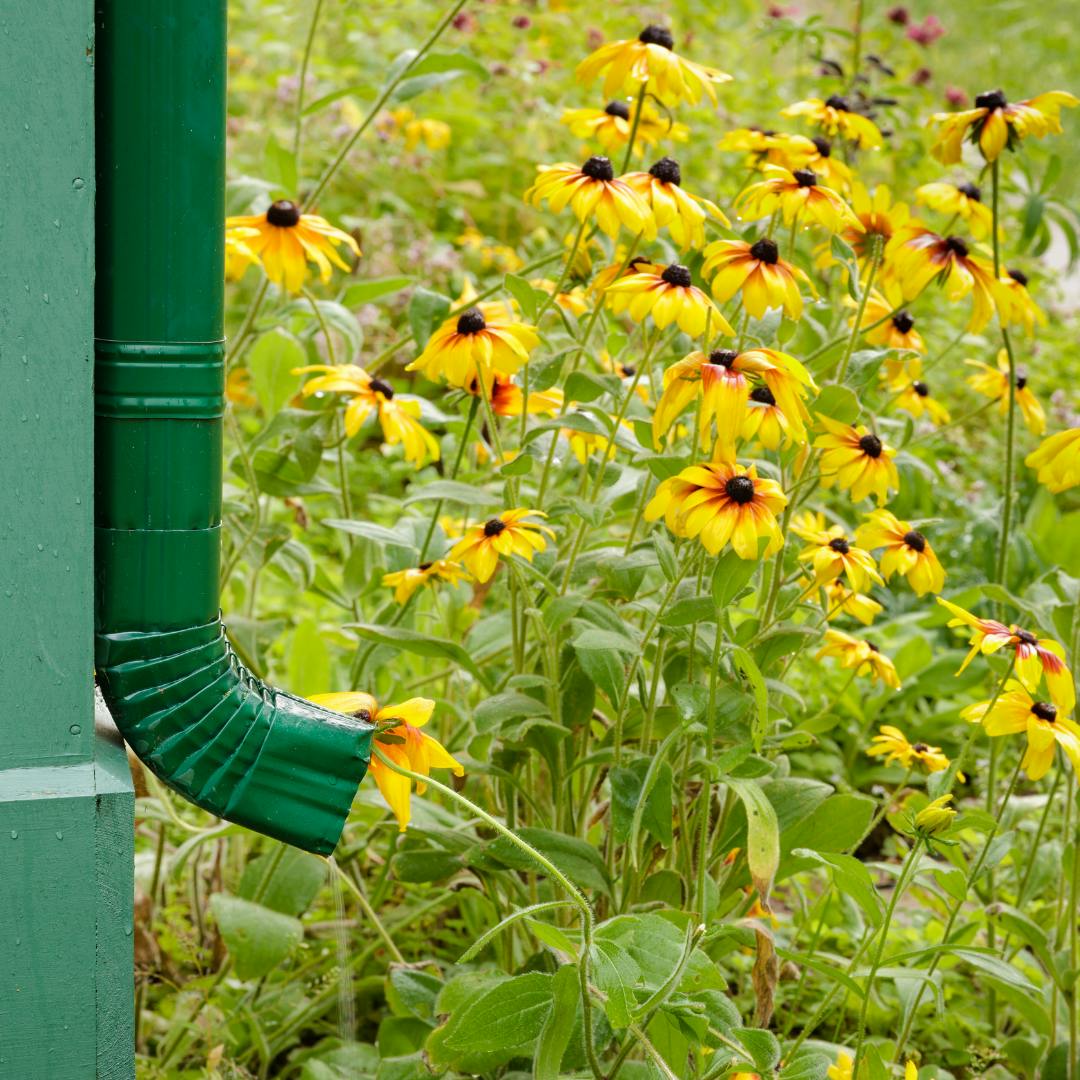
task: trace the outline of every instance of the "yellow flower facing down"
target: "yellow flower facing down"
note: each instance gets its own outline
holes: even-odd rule
[[[858,224],[854,226],[849,224],[840,232],[841,238],[851,246],[861,267],[865,267],[871,256],[871,241],[876,237],[883,255],[894,234],[906,225],[910,218],[910,211],[906,203],[893,201],[890,189],[884,184],[877,185],[872,194],[862,183],[853,183],[851,197],[851,207]],[[879,270],[878,282],[885,286],[891,285],[891,269],[886,261]],[[892,293],[892,288],[886,287],[886,292]]]
[[[839,191],[845,191],[852,183],[852,174],[850,169],[841,159],[834,156],[832,142],[823,136],[808,137],[796,134],[778,133],[771,141],[767,154],[769,164],[778,164],[792,171],[801,168],[811,169],[826,186]]]
[[[634,172],[626,174],[623,179],[649,206],[658,228],[668,228],[672,238],[681,249],[701,247],[704,243],[706,217],[711,216],[727,226],[731,223],[713,202],[685,191],[682,187],[681,169],[677,161],[669,157],[663,157],[646,172]]]
[[[613,100],[603,109],[586,108],[564,109],[560,122],[566,125],[575,136],[584,139],[595,138],[603,149],[610,153],[623,149],[629,141],[632,122],[631,104],[624,100]],[[653,146],[665,137],[681,143],[687,141],[690,132],[685,125],[663,117],[650,104],[644,103],[635,136],[634,153],[642,153],[646,146]]]
[[[910,743],[899,728],[889,725],[882,725],[871,741],[871,746],[867,751],[868,756],[884,758],[883,765],[898,763],[905,768],[912,768],[916,763],[920,765],[929,773],[941,771],[947,768],[950,761],[940,748],[922,742]]]
[[[1053,762],[1056,746],[1060,745],[1073,765],[1074,771],[1080,771],[1080,727],[1066,716],[1069,711],[1050,701],[1036,701],[1020,681],[1010,679],[995,703],[989,700],[970,705],[961,711],[961,717],[973,723],[981,723],[988,735],[993,737],[1026,732],[1028,744],[1021,764],[1028,778],[1033,781],[1040,779],[1048,772]]]
[[[948,182],[935,182],[920,186],[915,193],[916,202],[950,218],[957,217],[966,222],[975,239],[985,239],[991,235],[993,216],[989,207],[981,202],[981,189],[969,181],[956,184]]]
[[[790,319],[799,320],[804,308],[799,286],[801,282],[813,291],[813,287],[805,272],[780,257],[778,245],[771,238],[763,237],[752,244],[737,240],[716,240],[704,248],[703,277],[712,277],[711,290],[715,299],[722,303],[741,291],[743,306],[753,319],[762,319],[769,308],[781,308]]]
[[[1002,348],[997,355],[997,370],[982,362],[966,358],[965,364],[976,369],[976,373],[967,378],[968,385],[978,393],[997,402],[999,415],[1006,416],[1009,404],[1009,365],[1007,352]],[[1015,382],[1015,399],[1028,430],[1039,436],[1044,434],[1046,427],[1046,416],[1042,405],[1029,387],[1026,369],[1017,368]]]
[[[558,213],[568,205],[579,221],[594,220],[601,230],[613,238],[624,224],[632,235],[643,234],[648,240],[656,236],[656,225],[648,205],[622,178],[615,177],[613,166],[607,156],[592,156],[580,167],[568,162],[539,167],[536,181],[524,194],[524,200],[538,207],[546,201],[553,212]]]
[[[530,392],[526,401],[522,388],[508,379],[496,376],[490,391],[490,398],[492,409],[497,416],[520,416],[523,410],[529,415],[540,414],[554,415],[563,407],[563,393],[554,387],[542,392]],[[480,395],[481,391],[479,380],[475,379],[465,388],[469,394],[475,397]]]
[[[561,308],[578,317],[591,310],[589,300],[584,290],[579,285],[568,291],[555,293],[557,283],[549,279],[541,278],[533,278],[528,282],[533,288],[554,296],[555,303]]]
[[[340,692],[314,695],[309,700],[328,709],[376,723],[382,729],[375,735],[375,742],[381,752],[397,764],[414,772],[429,776],[432,768],[451,769],[456,776],[464,776],[464,768],[438,741],[421,730],[428,722],[434,710],[435,702],[429,699],[413,698],[398,705],[380,707],[373,696],[359,692]],[[411,795],[412,781],[388,768],[373,754],[368,768],[383,797],[395,815],[401,832],[405,831],[411,819]],[[421,796],[426,789],[425,785],[417,783],[416,793]]]
[[[453,585],[469,577],[463,567],[446,559],[439,559],[416,566],[384,574],[381,584],[394,590],[394,600],[399,604],[405,604],[420,587],[441,579]]]
[[[358,258],[361,252],[354,238],[331,225],[323,217],[303,213],[293,201],[279,200],[270,205],[264,213],[231,217],[226,220],[226,232],[235,229],[254,230],[255,235],[244,235],[242,239],[247,248],[258,257],[270,281],[289,292],[296,293],[301,290],[307,275],[307,261],[318,267],[320,278],[324,283],[330,280],[333,265],[345,271],[351,269],[336,249],[342,244]]]
[[[924,340],[915,326],[915,320],[906,309],[894,310],[894,306],[876,289],[872,289],[864,308],[863,327],[874,327],[864,332],[864,338],[867,344],[900,350],[909,350],[921,353],[927,352]],[[854,326],[854,315],[848,321],[848,326]]]
[[[994,162],[1006,148],[1015,149],[1016,143],[1029,136],[1038,138],[1061,133],[1060,112],[1062,107],[1075,107],[1079,102],[1073,95],[1063,91],[1051,91],[1024,101],[1009,103],[1003,91],[999,89],[976,95],[973,109],[949,113],[938,113],[930,117],[928,124],[937,128],[937,137],[930,151],[937,160],[946,165],[960,163],[964,138],[978,146],[986,162]]]
[[[734,330],[708,296],[693,284],[691,273],[684,265],[674,263],[662,268],[640,263],[634,273],[622,277],[607,287],[606,294],[611,298],[613,310],[619,313],[626,311],[635,322],[643,322],[650,314],[658,329],[664,329],[673,322],[691,338],[701,337],[708,328],[713,333],[734,334]]]
[[[669,107],[684,100],[694,104],[704,95],[715,105],[717,101],[715,85],[731,81],[731,76],[714,68],[704,66],[682,57],[674,51],[674,37],[667,28],[655,24],[645,27],[636,39],[623,39],[604,44],[578,64],[576,71],[577,80],[587,85],[603,74],[603,93],[611,98],[621,92],[637,95],[643,88]]]
[[[371,415],[377,415],[384,438],[389,446],[402,445],[407,460],[420,469],[428,460],[437,461],[441,457],[438,441],[419,422],[421,409],[418,400],[399,397],[388,383],[371,376],[355,364],[339,365],[309,365],[293,369],[292,374],[324,373],[305,383],[302,390],[304,398],[326,393],[339,393],[351,395],[345,408],[344,421],[346,435],[350,438],[356,434]]]
[[[783,135],[775,131],[763,129],[757,126],[751,125],[746,127],[733,129],[725,133],[716,145],[718,149],[724,152],[735,152],[749,155],[747,164],[752,167],[757,167],[765,158],[776,150]],[[779,164],[786,164],[782,160]]]
[[[842,669],[849,670],[854,669],[856,676],[867,676],[895,689],[899,689],[901,684],[894,665],[890,659],[880,652],[879,648],[871,642],[855,638],[835,628],[828,628],[825,633],[825,643],[816,655],[817,660],[832,656],[837,659]]]
[[[833,137],[838,135],[864,149],[880,148],[883,143],[882,136],[876,125],[870,118],[852,110],[850,102],[842,95],[833,95],[825,100],[813,98],[798,102],[781,110],[781,114],[788,117],[799,117],[812,126],[819,127],[828,136]]]
[[[822,589],[827,622],[844,615],[850,616],[866,626],[871,625],[876,617],[883,610],[883,606],[869,596],[857,592],[847,587],[838,579],[825,584]]]
[[[1046,438],[1039,447],[1025,458],[1025,464],[1030,468],[1037,470],[1037,480],[1055,494],[1080,484],[1080,428],[1072,428]]]
[[[915,814],[914,821],[915,829],[922,834],[930,837],[940,835],[950,828],[957,815],[957,811],[949,806],[953,796],[949,793],[935,799]]]
[[[925,415],[935,426],[949,423],[950,413],[941,403],[931,396],[928,384],[920,380],[916,380],[909,383],[898,395],[895,402],[897,408],[907,412],[917,419]]]
[[[535,552],[546,550],[544,534],[553,539],[555,534],[549,527],[528,519],[536,517],[547,517],[541,511],[515,507],[470,528],[447,555],[449,559],[462,561],[481,584],[490,580],[496,569],[500,556],[518,555],[531,562]]]
[[[662,482],[645,510],[645,519],[651,522],[663,517],[668,528],[674,535],[698,539],[710,554],[715,556],[730,543],[740,559],[755,559],[759,557],[759,539],[766,539],[765,557],[782,547],[783,537],[776,515],[789,502],[776,481],[759,477],[754,466],[745,467],[732,462],[718,462],[691,466]]]
[[[227,280],[239,280],[250,266],[259,264],[260,260],[253,250],[249,247],[247,241],[259,236],[259,230],[251,227],[227,226],[225,232],[225,276]]]
[[[811,169],[801,168],[791,171],[778,165],[767,165],[764,170],[765,179],[746,188],[736,201],[735,207],[741,216],[751,219],[766,217],[779,210],[786,225],[791,226],[797,221],[802,225],[819,224],[836,233],[846,226],[858,231],[861,227],[856,217],[841,195],[829,188],[819,184],[817,175]]]
[[[884,584],[871,554],[848,539],[842,526],[838,524],[828,526],[820,515],[807,514],[792,523],[791,530],[808,544],[798,556],[800,562],[808,563],[815,576],[806,592],[810,592],[842,576],[846,578],[852,589],[862,593],[871,583]]]
[[[1009,268],[999,279],[1000,290],[997,297],[999,318],[1003,325],[1021,325],[1029,338],[1034,335],[1035,325],[1045,326],[1047,322],[1046,316],[1033,299],[1028,288],[1029,280],[1026,274],[1016,268]]]
[[[881,506],[887,500],[889,490],[899,490],[899,477],[895,462],[895,450],[862,425],[851,427],[818,413],[817,420],[826,430],[814,440],[814,446],[822,451],[820,462],[822,486],[826,488],[837,486],[843,490],[850,490],[853,500],[860,501],[873,493]]]
[[[859,543],[868,549],[885,549],[879,559],[881,572],[887,582],[897,573],[905,577],[917,595],[921,597],[927,593],[939,593],[944,584],[945,572],[925,535],[887,510],[879,509],[867,514],[867,521],[856,530],[856,537]]]

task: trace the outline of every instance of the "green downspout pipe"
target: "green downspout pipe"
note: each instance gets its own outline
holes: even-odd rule
[[[226,0],[99,0],[97,15],[97,188],[95,558],[97,680],[113,717],[133,752],[169,787],[215,815],[316,853],[332,853],[369,759],[373,725],[323,709],[265,684],[246,670],[229,645],[219,610],[224,392],[223,259],[226,57]]]

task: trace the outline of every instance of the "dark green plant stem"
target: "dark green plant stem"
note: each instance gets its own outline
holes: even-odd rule
[[[306,81],[314,37],[320,18],[323,0],[315,0],[300,67],[293,141],[293,156],[298,179],[302,177],[301,154]]]
[[[648,83],[642,83],[637,96],[626,150],[621,167],[620,174],[625,174],[633,157],[634,146],[641,117]]]
[[[845,379],[854,349],[861,332],[860,328],[867,303],[872,291],[874,282],[883,256],[883,238],[879,233],[870,238],[870,260],[865,283],[860,291],[857,309],[848,342],[835,375],[835,382],[842,383]]]

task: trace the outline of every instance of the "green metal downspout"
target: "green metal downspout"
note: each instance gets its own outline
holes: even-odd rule
[[[332,852],[369,759],[373,725],[326,710],[262,683],[245,669],[230,647],[219,612],[223,411],[223,254],[226,55],[226,0],[99,0],[97,18],[97,191],[95,561],[97,679],[114,719],[131,748],[159,778],[190,801],[221,817],[319,854]]]

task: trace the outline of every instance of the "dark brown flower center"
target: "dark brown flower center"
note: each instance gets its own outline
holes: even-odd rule
[[[1024,629],[1017,629],[1014,634],[1018,639],[1021,642],[1028,645],[1036,645],[1038,640],[1034,634]]]
[[[349,714],[366,722],[368,722],[372,719],[370,710],[365,708],[361,708]]]
[[[674,38],[670,31],[665,27],[650,23],[639,35],[639,41],[645,44],[658,45],[671,51],[674,46]]]
[[[278,200],[271,204],[266,211],[266,219],[269,224],[281,227],[294,227],[299,223],[301,215],[299,207],[290,200]]]
[[[957,189],[969,199],[975,201],[981,201],[981,193],[979,188],[971,182],[966,182],[961,184],[957,185]]]
[[[709,354],[708,362],[712,365],[727,368],[731,368],[739,355],[737,351],[729,350],[716,350]]]
[[[832,95],[825,101],[825,105],[835,110],[843,111],[847,112],[851,111],[849,103],[847,99],[840,95]]]
[[[861,450],[868,456],[875,459],[881,456],[883,445],[879,437],[871,432],[859,438],[858,444]]]
[[[923,754],[927,752],[929,748],[927,744],[919,742],[912,745],[912,749],[917,753]]]
[[[1031,708],[1031,713],[1040,719],[1053,724],[1056,720],[1058,711],[1053,703],[1039,701],[1034,703]]]
[[[906,546],[919,553],[924,553],[926,546],[926,539],[921,533],[915,530],[910,530],[904,535],[903,540]]]
[[[765,237],[755,242],[751,247],[749,251],[751,256],[761,262],[771,265],[775,265],[779,259],[779,252],[777,244],[771,238]]]
[[[813,170],[802,168],[795,170],[792,174],[800,187],[814,187],[817,183],[817,177]]]
[[[626,377],[633,377],[636,373],[636,366],[628,364],[623,364],[620,369],[623,376]]]
[[[902,334],[906,334],[914,327],[914,319],[905,309],[893,316],[892,321],[894,327]]]
[[[505,523],[500,519],[496,517],[491,519],[486,522],[483,528],[484,536],[490,538],[496,537],[502,533],[506,527]]]
[[[681,170],[679,164],[674,159],[665,156],[656,162],[649,171],[652,176],[664,183],[668,184],[681,185]]]
[[[736,503],[742,505],[749,503],[754,497],[755,491],[753,480],[746,476],[740,475],[729,478],[725,485],[725,492],[730,499]]]
[[[880,648],[874,643],[870,641],[866,641],[865,643],[872,652],[876,653],[880,653]]]
[[[998,109],[1004,108],[1007,104],[1007,100],[1002,89],[996,89],[988,92],[981,93],[975,97],[974,103],[976,108],[984,108],[992,111]]]
[[[684,266],[680,264],[670,264],[663,272],[661,276],[662,280],[671,285],[683,287],[690,287],[692,283],[692,278],[689,270]]]
[[[603,111],[608,115],[621,118],[627,121],[630,117],[630,111],[627,103],[620,101],[610,101]]]
[[[912,384],[912,388],[917,395],[924,398],[929,396],[930,392],[928,385],[924,382],[920,381],[914,381]]]
[[[843,537],[837,537],[830,540],[828,546],[834,551],[841,554],[848,554],[850,550],[849,542]]]
[[[597,155],[589,158],[581,167],[581,173],[595,180],[608,182],[614,180],[614,172],[612,164],[608,157],[601,155]]]
[[[758,403],[773,406],[776,404],[776,399],[769,387],[763,384],[752,388],[750,395],[750,399]]]
[[[944,241],[944,247],[950,253],[958,257],[963,258],[968,256],[969,250],[965,241],[958,237],[954,236],[949,236]]]
[[[418,569],[422,572],[426,572],[433,565],[432,561],[419,564]]]
[[[471,307],[460,315],[457,322],[457,334],[470,335],[478,333],[486,328],[486,322],[483,314],[479,308]]]
[[[831,143],[829,140],[819,136],[816,136],[811,139],[821,157],[827,158],[831,156]]]
[[[394,390],[389,384],[378,378],[372,378],[370,382],[370,387],[372,390],[382,394],[385,399],[392,400],[394,396]]]
[[[1015,381],[1016,390],[1021,390],[1025,388],[1028,381],[1028,377],[1026,371],[1023,369],[1019,369]]]
[[[1007,269],[1007,273],[1010,278],[1022,286],[1026,287],[1029,281],[1028,276],[1021,270],[1009,268],[1011,269]]]

